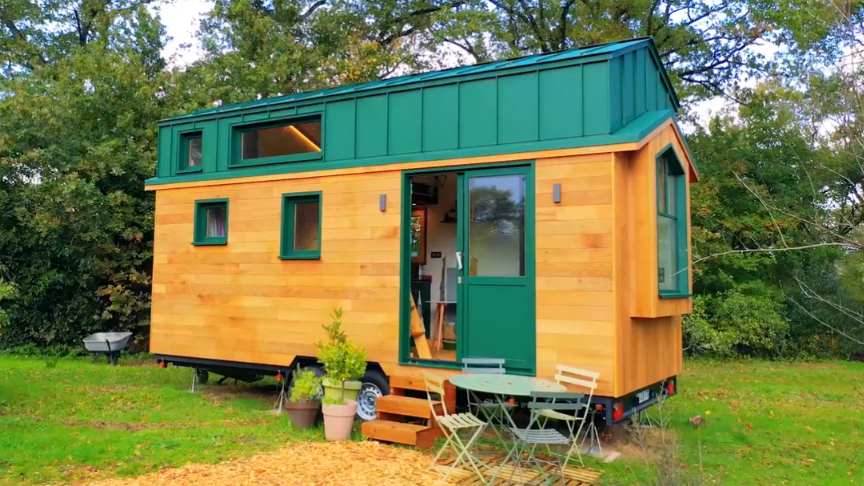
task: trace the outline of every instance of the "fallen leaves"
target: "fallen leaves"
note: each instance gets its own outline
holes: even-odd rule
[[[398,485],[411,484],[444,485],[442,477],[428,468],[432,457],[413,449],[391,446],[371,441],[358,442],[304,442],[285,447],[276,451],[216,464],[191,464],[177,468],[167,469],[135,478],[106,480],[88,483],[92,486],[183,485],[220,486],[245,484],[314,485],[352,484],[357,485]]]

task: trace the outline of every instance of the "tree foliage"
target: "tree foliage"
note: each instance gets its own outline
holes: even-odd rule
[[[697,127],[689,140],[703,178],[692,194],[696,311],[684,327],[688,351],[719,354],[859,353],[864,335],[864,259],[860,255],[864,217],[864,92],[861,67],[863,2],[822,2],[814,0],[629,0],[625,1],[543,0],[217,0],[200,24],[198,35],[205,56],[186,67],[169,67],[162,55],[166,33],[150,0],[7,0],[0,4],[0,346],[70,344],[93,330],[130,329],[147,325],[153,229],[151,196],[143,191],[143,180],[154,173],[156,123],[160,118],[202,107],[379,78],[465,62],[478,62],[650,35],[685,102],[683,117],[690,117],[701,99],[720,94],[737,101],[736,109],[714,116],[707,126]]]

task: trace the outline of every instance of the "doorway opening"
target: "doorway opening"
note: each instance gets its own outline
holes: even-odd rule
[[[461,254],[457,250],[457,232],[458,210],[457,183],[458,175],[455,171],[412,175],[408,179],[411,190],[411,234],[410,247],[411,269],[411,334],[412,338],[411,359],[456,362],[459,345],[459,334],[458,283]]]
[[[403,286],[401,357],[409,362],[454,368],[464,358],[497,358],[505,360],[505,367],[509,372],[531,374],[535,369],[534,248],[534,199],[533,164],[509,164],[495,167],[487,166],[404,174],[405,189],[402,252],[402,277],[407,285]]]

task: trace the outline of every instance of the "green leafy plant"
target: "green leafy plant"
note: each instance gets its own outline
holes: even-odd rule
[[[346,381],[357,380],[361,378],[365,372],[366,366],[366,351],[361,347],[350,342],[342,329],[342,318],[343,312],[341,308],[336,308],[331,315],[331,322],[322,326],[327,333],[328,341],[318,343],[319,354],[318,359],[323,364],[327,377],[334,381],[342,383]]]
[[[321,378],[317,376],[313,370],[307,369],[301,369],[299,368],[294,371],[290,396],[290,401],[297,402],[317,399],[321,391]]]

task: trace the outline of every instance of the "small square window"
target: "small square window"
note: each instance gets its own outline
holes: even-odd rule
[[[282,213],[282,229],[280,249],[280,257],[284,259],[319,259],[321,244],[321,198],[320,193],[304,194],[283,194]]]
[[[179,172],[185,172],[200,171],[202,167],[202,160],[203,138],[201,132],[189,132],[181,135],[181,141],[180,145],[181,151],[179,159]]]
[[[196,201],[194,219],[195,217],[193,245],[223,245],[227,244],[228,228],[228,199],[213,200]]]

